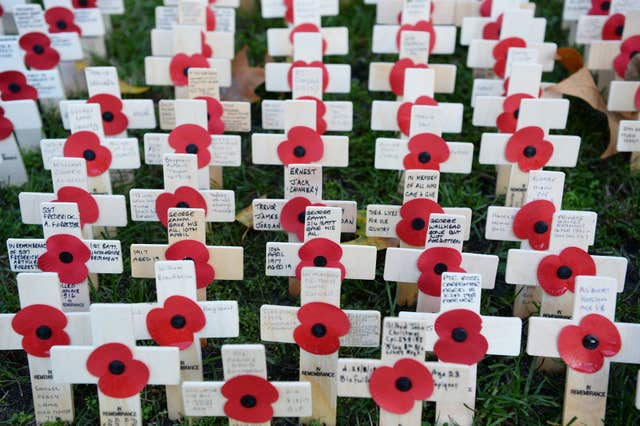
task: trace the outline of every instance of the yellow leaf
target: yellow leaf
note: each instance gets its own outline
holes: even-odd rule
[[[119,84],[120,90],[122,94],[130,94],[135,95],[144,93],[150,90],[150,86],[133,86],[127,83],[122,80],[119,80]]]
[[[253,228],[253,208],[252,204],[251,204],[244,208],[236,214],[236,220],[248,228]],[[262,199],[266,198],[266,194],[258,197]]]

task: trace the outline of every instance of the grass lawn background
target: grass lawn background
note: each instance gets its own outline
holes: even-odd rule
[[[579,100],[572,98],[567,134],[582,136],[580,158],[576,169],[564,169],[566,178],[563,208],[596,211],[599,215],[596,242],[591,254],[625,256],[630,260],[624,293],[618,297],[617,321],[640,322],[638,281],[640,228],[640,178],[629,173],[629,156],[620,154],[601,162],[599,156],[609,142],[606,118]],[[370,104],[375,99],[393,99],[393,95],[367,92],[369,61],[394,59],[371,53],[371,35],[376,9],[357,0],[342,5],[340,17],[323,18],[323,26],[347,26],[350,30],[350,56],[326,58],[326,63],[349,63],[352,68],[352,88],[349,96],[329,96],[325,99],[350,99],[354,104],[354,129],[350,136],[350,167],[325,169],[324,198],[357,201],[360,209],[371,203],[402,203],[397,191],[398,173],[373,169],[374,140],[389,133],[370,131]],[[560,424],[565,374],[546,376],[535,371],[533,358],[523,355],[519,357],[488,357],[479,364],[476,424]],[[213,224],[207,236],[208,243],[245,247],[245,280],[240,282],[216,282],[208,288],[208,298],[240,301],[241,336],[223,343],[259,343],[259,307],[265,303],[298,306],[300,301],[288,295],[286,279],[264,276],[265,243],[269,241],[285,241],[285,233],[252,231],[237,222],[230,224]],[[482,314],[510,316],[514,287],[503,284],[506,252],[517,244],[488,241],[483,238],[487,206],[504,204],[504,197],[494,196],[495,169],[477,164],[480,134],[489,130],[471,127],[471,109],[466,105],[463,133],[447,139],[476,143],[476,159],[471,175],[441,175],[440,203],[444,206],[473,208],[472,236],[463,249],[468,252],[497,254],[501,261],[495,290],[483,293]],[[95,60],[96,65],[117,65],[121,78],[131,84],[144,85],[144,57],[150,54],[150,30],[154,25],[154,7],[162,2],[126,0],[127,15],[113,18],[113,30],[107,40],[109,61]],[[19,308],[15,274],[10,270],[4,241],[10,237],[42,237],[40,226],[21,224],[18,202],[19,191],[52,192],[50,173],[44,170],[38,152],[25,155],[31,181],[20,188],[0,189],[0,312],[16,312]],[[100,288],[91,295],[94,302],[143,302],[155,300],[154,281],[130,278],[129,247],[132,243],[166,243],[166,230],[158,223],[132,222],[115,237],[121,240],[124,254],[124,275],[101,275]],[[0,353],[0,424],[29,424],[34,423],[26,355],[21,351]],[[259,196],[282,197],[283,187],[283,167],[250,165],[250,135],[243,136],[243,167],[225,169],[225,188],[235,190],[238,211]],[[400,308],[395,305],[396,284],[382,281],[384,252],[379,252],[377,281],[345,281],[342,287],[343,308],[380,310],[384,316],[396,315]],[[634,408],[637,367],[612,364],[606,424],[640,424],[640,412]],[[263,20],[257,10],[237,12],[236,50],[248,44],[250,60],[255,67],[263,65],[266,51],[266,28],[284,26],[282,19]],[[295,345],[267,344],[269,378],[275,380],[298,380],[298,350]],[[440,101],[469,103],[473,74],[464,67],[467,49],[458,47],[454,56],[432,56],[433,63],[452,63],[458,65],[456,93],[437,97]],[[378,410],[370,399],[339,399],[338,420],[341,424],[376,424]],[[167,420],[164,386],[148,386],[142,394],[144,421],[149,424],[172,424]],[[79,385],[75,386],[76,424],[98,424],[97,390],[93,385]],[[566,47],[566,33],[561,30],[561,0],[538,2],[536,15],[548,17],[546,39]],[[163,188],[161,167],[144,165],[136,172],[132,185],[114,185],[114,193],[128,195],[129,188]],[[214,338],[204,350],[205,380],[222,380],[219,349],[223,341]],[[58,113],[44,114],[44,129],[47,137],[66,137]],[[379,350],[341,349],[341,357],[379,357]],[[155,88],[142,96],[157,100],[174,96],[172,88]],[[544,81],[558,81],[568,75],[558,65],[554,72],[545,74]],[[260,131],[260,104],[253,104],[253,131]],[[435,416],[434,404],[427,403],[423,417],[430,424]],[[226,424],[226,419],[203,419],[196,424]],[[278,94],[266,94],[262,85],[257,93],[266,99],[278,98]],[[142,143],[142,132],[131,132]],[[73,97],[86,99],[86,92]],[[282,419],[275,419],[276,425],[287,422]],[[290,95],[280,94],[279,99],[285,99]]]

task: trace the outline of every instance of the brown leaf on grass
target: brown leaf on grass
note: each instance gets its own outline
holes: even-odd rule
[[[150,86],[134,86],[129,84],[122,80],[119,80],[119,87],[122,94],[127,94],[136,95],[144,93],[150,90]]]
[[[232,79],[231,86],[222,92],[222,100],[227,101],[241,101],[256,102],[261,99],[255,92],[256,88],[264,83],[265,79],[265,72],[263,67],[250,67],[247,55],[248,46],[244,46],[241,50],[237,52],[232,62]],[[270,58],[265,59],[268,62]]]
[[[253,228],[253,205],[251,204],[239,211],[236,215],[235,219],[246,227],[249,228]],[[258,198],[265,199],[267,195],[263,195]]]
[[[583,67],[583,60],[582,56],[579,51],[574,48],[565,47],[557,48],[556,55],[556,60],[568,71],[572,74],[579,70]]]
[[[366,245],[375,246],[378,251],[383,250],[389,247],[398,247],[398,240],[393,238],[369,237],[366,236],[366,210],[358,210],[357,215],[357,234],[359,236],[355,239],[344,243],[344,244],[357,245]]]

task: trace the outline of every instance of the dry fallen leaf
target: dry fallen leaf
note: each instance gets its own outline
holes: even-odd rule
[[[379,250],[383,250],[389,247],[398,247],[398,240],[393,238],[367,237],[365,233],[366,227],[366,210],[358,210],[357,215],[357,233],[358,237],[355,239],[344,243],[344,244],[361,245],[366,245],[375,246]]]
[[[144,93],[150,90],[150,86],[134,86],[129,84],[122,80],[119,80],[119,84],[120,90],[122,94],[127,94],[136,95]]]
[[[557,49],[556,56],[556,60],[568,71],[572,74],[579,70],[583,67],[583,60],[582,56],[579,51],[574,48],[562,47]]]
[[[251,204],[239,211],[236,215],[236,220],[248,228],[253,228],[253,208],[252,204]],[[267,195],[263,195],[258,198],[265,199]]]
[[[229,101],[240,101],[256,102],[261,99],[255,92],[256,88],[264,83],[265,79],[265,72],[263,67],[250,67],[247,55],[248,46],[244,46],[235,56],[232,62],[232,81],[231,86],[222,92],[222,100]]]

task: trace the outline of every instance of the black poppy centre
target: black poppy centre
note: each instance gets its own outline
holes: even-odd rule
[[[410,378],[402,376],[404,377],[400,377],[395,381],[395,385],[396,389],[402,392],[406,392],[410,390],[412,387],[412,382]]]
[[[58,20],[56,23],[56,27],[61,30],[63,30],[67,29],[67,23],[63,20]]]
[[[63,263],[64,263],[68,264],[73,262],[73,256],[70,252],[66,251],[64,251],[59,254],[59,260]]]
[[[321,338],[325,336],[327,332],[326,326],[321,323],[315,323],[311,328],[311,332],[314,337]]]
[[[295,157],[300,158],[304,157],[306,153],[306,149],[303,146],[299,145],[294,148],[293,153]]]
[[[431,155],[427,151],[423,151],[418,154],[418,160],[419,162],[424,164],[428,163],[431,159]]]
[[[37,44],[33,46],[32,51],[37,54],[39,55],[43,53],[44,53],[44,48],[42,45],[38,44]]]
[[[514,117],[517,119],[518,119],[519,115],[519,108],[517,109],[513,112]]]
[[[426,224],[426,223],[425,219],[419,217],[412,219],[411,225],[414,230],[419,231],[425,228]]]
[[[124,373],[125,369],[125,365],[122,361],[118,360],[114,360],[109,363],[108,368],[109,372],[112,374],[116,375],[120,375]]]
[[[40,339],[43,340],[48,340],[52,335],[52,331],[50,327],[46,325],[40,325],[35,331],[36,336]]]
[[[188,72],[190,68],[190,66],[187,66],[183,68],[183,75],[186,77],[188,77]]]
[[[88,161],[92,161],[95,160],[96,156],[96,154],[94,150],[90,149],[87,149],[83,151],[83,158]]]
[[[297,218],[300,223],[304,223],[305,221],[306,213],[307,212],[303,211],[298,214],[298,218]]]
[[[88,0],[79,0],[79,2],[78,3],[80,7],[87,7],[88,5]]]
[[[105,111],[102,115],[102,117],[103,121],[110,122],[112,122],[114,118],[114,114],[113,113],[109,111]]]
[[[618,25],[614,31],[615,34],[620,37],[622,36],[624,27],[623,25]]]
[[[246,394],[241,397],[240,402],[241,405],[246,408],[252,408],[256,406],[257,405],[257,401],[256,397],[250,394]]]
[[[182,315],[177,314],[173,316],[170,320],[171,326],[175,329],[181,329],[185,327],[186,323],[186,318]]]
[[[595,336],[588,334],[583,338],[582,343],[582,344],[585,349],[592,350],[596,349],[599,345],[599,339]]]
[[[608,1],[606,1],[601,3],[600,7],[602,11],[609,11],[610,7],[610,2]]]
[[[9,92],[16,93],[20,92],[21,89],[21,85],[17,83],[13,82],[8,85]]]
[[[530,146],[525,147],[523,151],[523,155],[527,158],[531,158],[535,156],[537,152],[537,150],[534,146],[528,145]]]
[[[177,209],[178,208],[188,208],[190,207],[188,203],[184,201],[181,201],[176,204]]]
[[[563,265],[558,268],[556,273],[557,277],[564,280],[569,279],[572,275],[572,270],[569,266]]]
[[[543,234],[547,232],[549,228],[549,227],[548,223],[544,221],[538,221],[534,223],[534,231],[538,234]]]
[[[452,339],[457,342],[463,342],[467,339],[468,335],[467,331],[463,328],[459,327],[454,329],[453,330],[451,334]]]
[[[434,272],[438,275],[442,275],[445,271],[446,273],[448,269],[447,265],[441,262],[439,263],[437,263],[434,267]]]
[[[189,143],[191,144],[186,145],[185,149],[186,153],[193,154],[197,154],[199,150],[197,145],[193,143]]]
[[[325,267],[327,264],[328,263],[326,257],[324,256],[316,256],[313,260],[313,261],[314,266],[321,267]]]

